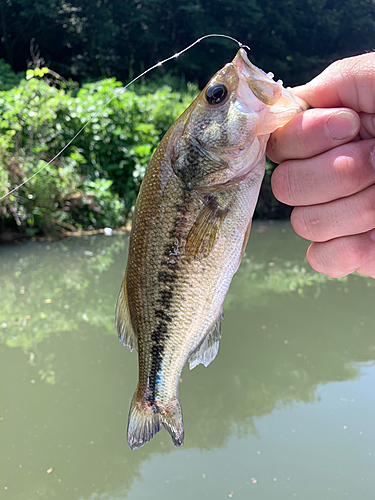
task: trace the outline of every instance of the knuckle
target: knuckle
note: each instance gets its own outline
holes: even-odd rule
[[[363,199],[363,204],[351,203],[352,212],[354,213],[354,217],[353,217],[355,225],[363,231],[371,229],[375,226],[375,205],[374,201],[375,191],[375,187],[372,187],[363,192],[364,201]]]
[[[337,181],[339,185],[343,192],[351,193],[355,192],[360,189],[363,183],[362,176],[359,174],[357,162],[353,156],[344,155],[337,158],[335,164],[335,168],[338,177]]]
[[[334,178],[342,193],[352,194],[357,192],[375,182],[375,170],[372,166],[372,157],[375,146],[375,140],[357,142],[346,145],[342,153],[332,159],[333,163]]]
[[[293,136],[293,149],[295,153],[295,157],[303,159],[311,156],[314,152],[311,150],[316,149],[316,144],[311,142],[311,136],[303,131],[302,129],[297,129]]]
[[[359,216],[361,223],[362,227],[366,230],[372,229],[375,225],[375,207],[373,204],[372,206],[368,206],[367,209],[360,212]]]
[[[355,106],[357,110],[363,111],[367,113],[374,113],[375,109],[375,103],[372,90],[375,78],[374,73],[375,59],[373,55],[365,54],[336,61],[329,66],[326,71],[326,77],[330,76],[341,75],[342,81],[346,83],[343,95],[348,98],[347,90],[350,90],[350,107]]]

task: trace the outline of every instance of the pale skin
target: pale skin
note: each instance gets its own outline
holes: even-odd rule
[[[315,270],[333,277],[341,277],[357,271],[375,279],[375,53],[372,53],[336,61],[308,84],[293,89],[294,93],[309,103],[313,108],[298,115],[282,128],[272,134],[267,149],[267,156],[279,164],[272,177],[272,188],[276,197],[282,202],[295,207],[291,216],[291,222],[296,233],[312,242],[307,252],[307,259]]]

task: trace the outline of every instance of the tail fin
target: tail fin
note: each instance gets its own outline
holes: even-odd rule
[[[174,445],[179,446],[183,445],[184,434],[181,407],[178,398],[164,406],[146,403],[143,399],[138,397],[138,389],[133,397],[129,414],[127,437],[129,446],[133,450],[137,449],[150,441],[155,434],[161,430],[161,423],[171,435]]]
[[[152,439],[155,434],[161,430],[161,415],[157,413],[155,407],[144,402],[143,399],[138,397],[138,390],[136,390],[132,400],[129,415],[127,434],[128,444],[132,450],[137,449]]]
[[[168,403],[165,407],[158,407],[161,417],[161,422],[165,428],[169,433],[175,446],[178,447],[182,445],[184,440],[184,433],[182,413],[181,407],[178,397],[172,401]]]

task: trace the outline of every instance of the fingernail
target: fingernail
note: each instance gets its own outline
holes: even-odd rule
[[[330,116],[326,124],[326,128],[330,136],[335,140],[343,140],[347,138],[351,137],[355,135],[358,129],[358,120],[356,116],[351,113],[347,111],[340,111]]]

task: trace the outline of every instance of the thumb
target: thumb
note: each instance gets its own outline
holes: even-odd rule
[[[305,85],[293,88],[293,93],[305,100],[311,107],[318,108],[347,107],[359,112],[375,113],[375,94],[373,89],[375,88],[375,53],[361,55],[336,61],[315,78]]]

